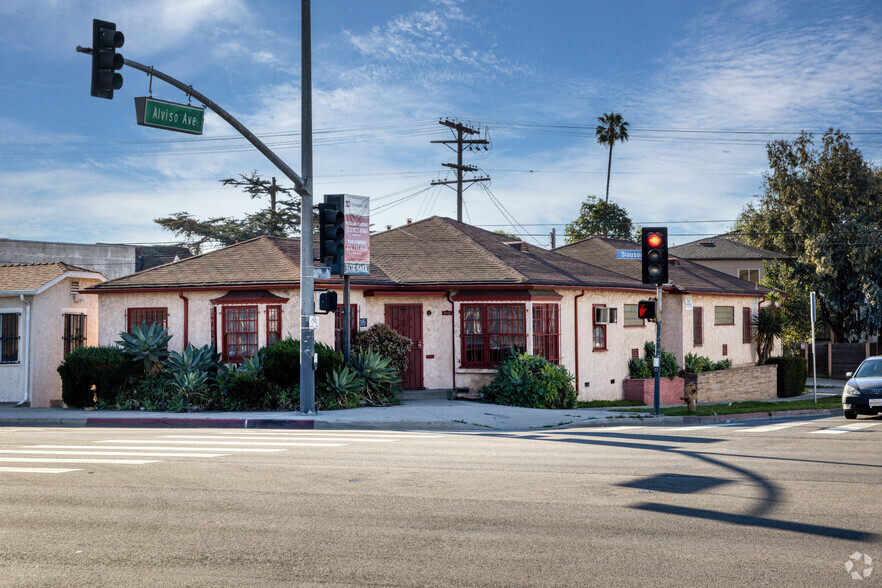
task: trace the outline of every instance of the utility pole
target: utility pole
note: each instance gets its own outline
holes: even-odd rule
[[[300,412],[307,414],[315,413],[315,371],[316,363],[314,333],[319,324],[315,313],[314,288],[313,201],[313,178],[311,78],[311,21],[310,0],[301,0],[301,172],[305,188],[301,194],[301,249],[300,302],[301,309]]]
[[[466,139],[465,136],[480,134],[480,129],[473,129],[461,123],[447,119],[439,121],[439,124],[450,128],[456,138],[452,140],[441,140],[431,141],[431,143],[445,144],[457,153],[457,163],[443,163],[442,165],[456,170],[458,179],[447,181],[432,181],[431,186],[456,184],[457,198],[457,221],[462,222],[463,199],[463,183],[471,184],[477,182],[490,181],[488,176],[467,179],[463,178],[463,172],[478,172],[478,167],[463,164],[463,155],[464,147],[468,146],[470,151],[475,146],[479,151],[482,146],[485,151],[489,149],[489,139]]]
[[[551,240],[551,248],[552,250],[556,248],[556,228],[552,228],[550,236]]]

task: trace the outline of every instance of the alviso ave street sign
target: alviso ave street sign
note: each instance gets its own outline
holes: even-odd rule
[[[201,135],[203,130],[204,108],[180,104],[156,99],[149,97],[135,97],[137,125],[147,126],[191,134]]]

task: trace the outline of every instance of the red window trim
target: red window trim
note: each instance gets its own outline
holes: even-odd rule
[[[276,341],[281,340],[282,334],[282,320],[283,306],[279,304],[277,305],[266,305],[266,345],[268,346],[275,342],[270,342],[270,334],[276,334]],[[277,331],[270,331],[270,310],[274,310],[278,311],[277,322]]]
[[[534,355],[542,357],[551,363],[560,365],[560,304],[532,304],[533,336],[533,351]],[[537,320],[536,311],[540,309],[540,315]]]
[[[224,362],[237,363],[243,362],[246,358],[255,356],[259,347],[259,343],[257,337],[259,330],[259,317],[258,306],[254,305],[223,305],[221,308],[221,336],[223,344],[222,358]],[[254,331],[242,331],[232,332],[228,331],[228,312],[234,310],[254,310]],[[254,354],[250,355],[246,355],[238,354],[234,355],[229,353],[230,344],[229,341],[231,335],[242,334],[253,333],[255,342],[252,344],[248,343],[244,344],[240,343],[236,345],[239,347],[246,345],[249,347],[254,347]]]
[[[338,354],[343,352],[343,304],[337,304],[337,313],[334,313],[334,330],[335,350]],[[358,305],[350,302],[350,331],[351,335],[350,342],[358,331]]]
[[[608,332],[606,324],[596,324],[596,315],[595,308],[601,307],[606,307],[606,304],[592,304],[592,352],[608,351]],[[603,333],[603,346],[599,347],[596,344],[594,333],[597,328],[601,329]]]
[[[460,367],[467,368],[481,369],[486,368],[491,369],[499,364],[499,360],[490,359],[494,351],[490,345],[491,334],[489,330],[488,309],[492,307],[511,307],[520,309],[521,324],[524,329],[519,333],[504,333],[505,337],[512,338],[521,337],[523,342],[523,349],[526,349],[526,305],[522,303],[514,303],[496,302],[492,303],[480,302],[469,302],[460,304]],[[472,307],[481,307],[480,318],[481,322],[479,334],[466,334],[465,329],[465,309]],[[479,361],[466,361],[466,338],[477,336],[481,336],[481,355],[483,359]]]
[[[134,312],[142,313],[157,312],[163,312],[163,321],[151,321],[148,326],[154,322],[158,322],[162,328],[168,328],[168,307],[131,307],[126,309],[126,332],[131,334],[131,328],[133,323],[132,316]],[[141,322],[147,322],[143,319],[136,322],[140,326]]]

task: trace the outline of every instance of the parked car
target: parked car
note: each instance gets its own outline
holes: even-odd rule
[[[843,390],[842,397],[843,412],[846,419],[855,419],[858,414],[869,415],[879,414],[882,410],[882,356],[874,356],[864,360],[854,373],[850,372],[845,373],[848,380]]]

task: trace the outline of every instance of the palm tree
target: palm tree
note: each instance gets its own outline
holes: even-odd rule
[[[597,126],[595,131],[597,142],[603,145],[608,145],[609,149],[609,155],[608,170],[606,192],[606,202],[608,202],[610,177],[613,146],[616,141],[623,142],[629,140],[627,129],[629,123],[625,121],[620,113],[607,113],[597,119],[601,124]]]

